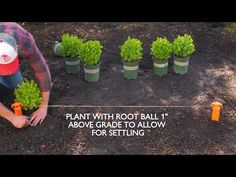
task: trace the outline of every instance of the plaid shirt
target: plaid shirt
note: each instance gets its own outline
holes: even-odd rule
[[[52,86],[51,79],[51,75],[48,67],[44,58],[39,50],[36,45],[33,36],[22,27],[19,24],[11,22],[0,22],[0,33],[7,33],[14,37],[16,41],[16,43],[18,47],[18,54],[24,58],[28,59],[32,68],[33,68],[34,72],[35,72],[35,76],[38,80],[40,85],[41,91],[45,92],[50,90]]]

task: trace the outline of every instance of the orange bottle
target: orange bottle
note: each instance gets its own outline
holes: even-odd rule
[[[22,115],[22,104],[19,102],[16,102],[10,106],[14,109],[14,113],[17,115]]]
[[[211,104],[212,110],[212,116],[211,120],[214,121],[219,121],[220,115],[220,110],[222,107],[223,106],[222,103],[218,102],[214,102]]]

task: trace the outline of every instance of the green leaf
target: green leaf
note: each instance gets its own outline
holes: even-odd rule
[[[61,52],[63,57],[75,58],[79,57],[81,49],[81,47],[82,43],[83,43],[81,39],[80,39],[75,35],[71,35],[67,33],[68,34],[63,34],[61,44]]]
[[[154,40],[151,46],[151,53],[156,60],[166,60],[170,58],[172,50],[172,44],[165,38],[157,38],[155,42]]]
[[[99,63],[102,52],[102,50],[103,46],[101,45],[100,41],[94,40],[95,41],[92,40],[85,42],[81,45],[81,50],[80,55],[81,61],[85,64],[83,65],[89,66],[93,66],[98,64]]]
[[[38,86],[35,82],[34,80],[28,81],[30,80],[25,79],[25,81],[18,86],[14,91],[15,99],[15,100],[13,101],[22,103],[22,106],[23,110],[27,111],[28,110],[33,110],[39,107],[40,104],[42,99],[41,92]]]
[[[195,51],[195,46],[193,42],[193,40],[191,36],[187,34],[185,34],[182,36],[179,35],[174,41],[173,44],[173,51],[176,56],[181,57],[187,57],[194,53]]]
[[[142,42],[139,40],[135,38],[131,38],[130,35],[125,42],[120,46],[120,52],[121,58],[125,61],[129,62],[133,62],[140,61],[142,58],[142,52],[143,50],[142,46]]]

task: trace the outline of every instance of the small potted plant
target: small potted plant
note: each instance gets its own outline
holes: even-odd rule
[[[79,57],[81,46],[83,42],[75,35],[64,34],[62,37],[62,39],[60,49],[61,55],[64,57],[66,66],[66,71],[69,73],[74,74],[79,72],[80,70],[80,61]]]
[[[25,79],[24,82],[23,82],[20,84],[18,86],[14,91],[14,93],[15,97],[14,102],[19,104],[25,112],[26,111],[32,111],[38,108],[42,100],[41,92],[37,84],[34,80],[29,80]]]
[[[173,53],[175,54],[174,59],[174,72],[177,74],[183,74],[187,73],[188,69],[189,61],[190,56],[195,52],[195,44],[194,46],[193,40],[191,36],[187,34],[182,35],[184,36],[179,36],[176,38],[175,39],[173,43]]]
[[[128,79],[135,79],[138,77],[139,69],[139,62],[142,58],[142,50],[143,50],[141,41],[135,38],[131,38],[130,35],[127,40],[120,46],[120,54],[123,61],[124,75],[125,78]]]
[[[168,62],[171,55],[172,49],[172,44],[165,38],[158,38],[152,43],[151,48],[151,53],[153,57],[154,73],[156,75],[162,76],[167,75],[168,71]]]
[[[100,60],[103,46],[101,45],[100,41],[93,41],[91,40],[83,43],[81,48],[80,57],[82,61],[84,66],[85,80],[89,82],[96,82],[99,80],[100,64]]]

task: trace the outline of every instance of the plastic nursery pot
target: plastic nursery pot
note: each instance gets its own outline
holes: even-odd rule
[[[187,73],[188,69],[189,59],[191,57],[182,58],[175,56],[174,57],[174,72],[177,74],[182,74],[180,75]]]
[[[128,62],[124,62],[123,65],[124,73],[124,77],[127,79],[137,79],[139,71],[139,62],[131,62],[133,63]]]
[[[91,82],[97,82],[99,79],[100,68],[100,64],[96,64],[98,65],[90,66],[85,66],[84,64],[84,75],[85,73],[84,77],[86,81]]]
[[[61,43],[60,43],[56,41],[53,47],[53,51],[55,56],[61,57],[62,56],[61,53]]]
[[[80,70],[80,59],[78,58],[63,58],[65,59],[66,69],[67,73],[74,74],[78,73]]]
[[[159,60],[153,59],[154,73],[154,74],[159,76],[163,76],[168,74],[168,60]]]

